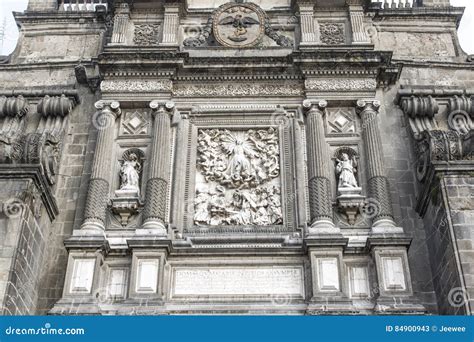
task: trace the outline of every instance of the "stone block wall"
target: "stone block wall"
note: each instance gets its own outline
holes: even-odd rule
[[[30,11],[55,10],[56,10],[58,1],[56,0],[29,0],[27,10]]]
[[[394,87],[381,94],[384,109],[381,113],[380,128],[383,137],[382,141],[384,161],[387,168],[392,200],[394,208],[395,222],[405,230],[406,234],[412,238],[408,254],[414,292],[426,308],[433,313],[437,311],[437,304],[432,282],[432,273],[427,267],[429,263],[429,252],[426,243],[426,234],[422,219],[415,210],[417,198],[417,187],[415,173],[416,158],[413,153],[411,141],[402,111],[392,103],[398,88]]]
[[[58,181],[55,193],[59,209],[59,214],[51,226],[51,231],[48,237],[48,243],[45,249],[45,254],[48,261],[42,271],[42,285],[39,298],[38,314],[46,314],[61,297],[63,290],[68,255],[64,245],[64,240],[72,234],[76,215],[81,215],[85,204],[85,198],[87,191],[87,182],[83,181],[85,169],[85,165],[90,164],[91,152],[87,155],[89,140],[95,134],[90,134],[92,123],[92,117],[94,113],[93,103],[95,102],[94,96],[90,95],[86,89],[82,89],[82,104],[74,109],[70,117],[68,132],[63,143],[63,151],[59,171]]]
[[[42,284],[41,273],[45,263],[49,262],[44,256],[47,234],[49,230],[49,219],[44,210],[40,211],[36,203],[31,202],[28,195],[33,191],[31,181],[0,181],[2,190],[0,194],[2,204],[2,210],[0,214],[0,246],[1,250],[0,265],[0,294],[3,300],[0,307],[0,314],[17,315],[30,315],[37,314],[38,303]]]
[[[472,313],[474,301],[474,251],[473,247],[474,233],[474,176],[471,172],[467,174],[452,176],[445,176],[442,180],[441,186],[444,187],[443,196],[449,209],[448,217],[447,217],[450,228],[452,227],[455,239],[455,245],[452,247],[456,249],[455,256],[458,255],[458,266],[461,271],[465,289],[459,288],[451,288],[447,298],[451,300],[450,307],[443,306],[441,309],[445,312],[452,314],[458,313],[458,310],[464,313]],[[462,304],[467,301],[470,305],[470,309]]]

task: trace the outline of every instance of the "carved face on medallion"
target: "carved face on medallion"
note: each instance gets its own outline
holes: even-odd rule
[[[238,48],[255,46],[260,40],[264,33],[264,26],[265,16],[262,10],[254,4],[248,3],[230,3],[218,9],[214,15],[213,26],[213,30],[216,40],[221,44],[225,46]]]

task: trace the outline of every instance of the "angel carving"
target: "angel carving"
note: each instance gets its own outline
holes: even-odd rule
[[[225,134],[221,136],[222,148],[229,156],[228,167],[226,171],[227,173],[233,181],[237,181],[241,180],[248,181],[253,178],[254,172],[250,158],[256,158],[258,155],[251,143],[245,137],[235,136],[228,132],[227,130]]]
[[[356,172],[357,164],[355,159],[350,159],[348,153],[341,153],[342,160],[336,159],[337,163],[336,168],[336,172],[338,176],[338,188],[354,188],[358,187],[356,179],[354,175]]]

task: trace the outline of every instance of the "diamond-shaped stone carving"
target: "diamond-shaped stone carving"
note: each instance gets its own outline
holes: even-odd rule
[[[337,109],[329,109],[328,112],[327,122],[328,128],[328,132],[333,134],[336,133],[355,133],[355,117],[353,111],[349,109],[339,108]]]
[[[148,133],[148,129],[149,123],[147,114],[138,111],[133,112],[127,112],[125,116],[122,124],[123,130],[123,134],[128,135],[142,135]]]

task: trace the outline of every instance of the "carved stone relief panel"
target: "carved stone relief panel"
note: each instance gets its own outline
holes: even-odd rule
[[[263,42],[263,37],[267,36],[279,46],[290,48],[294,45],[293,39],[281,34],[272,27],[270,19],[267,15],[258,5],[251,3],[245,3],[241,2],[237,3],[230,2],[220,5],[210,16],[204,26],[197,29],[190,26],[184,28],[185,38],[183,42],[184,47],[192,48],[193,47],[204,46],[210,43],[212,46],[211,32],[214,37],[216,42],[221,46],[233,48],[249,48],[254,47]]]
[[[346,39],[345,38],[345,27],[344,23],[326,22],[319,22],[320,36],[320,40],[322,44],[329,45],[340,45],[345,44]]]
[[[134,110],[132,111],[128,111],[122,116],[121,135],[146,135],[149,133],[150,121],[149,123],[150,116],[147,111]]]
[[[159,41],[159,34],[160,24],[138,24],[135,25],[133,41],[135,45],[146,46],[158,45]]]
[[[274,128],[266,129],[232,130],[224,129],[198,129],[197,154],[196,191],[194,205],[194,224],[202,226],[237,225],[253,225],[258,226],[279,225],[283,223],[283,219],[281,199],[280,170],[280,157],[278,131]]]
[[[234,4],[236,3],[230,3],[219,8],[214,15],[213,26],[214,35],[217,41],[224,46],[235,47],[255,46],[262,37],[264,33],[264,27],[265,15],[259,7],[250,3]]]
[[[356,133],[356,117],[354,109],[348,108],[328,108],[327,111],[327,115],[326,120],[327,126],[326,126],[328,134],[351,134]]]

